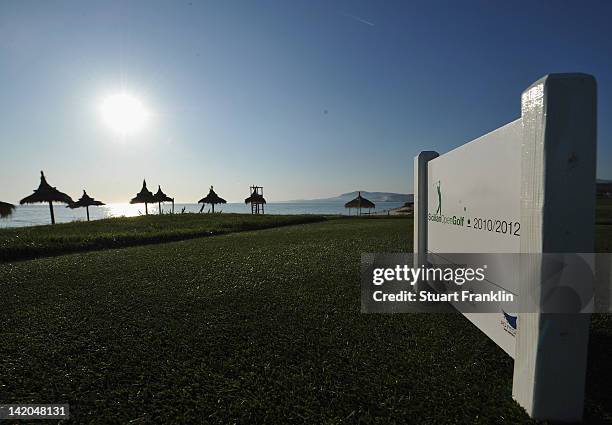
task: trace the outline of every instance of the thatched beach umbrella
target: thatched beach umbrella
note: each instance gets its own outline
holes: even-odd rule
[[[214,214],[214,210],[215,204],[225,204],[226,200],[218,196],[213,189],[213,185],[212,187],[211,185],[209,193],[206,197],[199,200],[198,203],[202,203],[203,204],[201,209],[200,211],[201,213],[207,203],[212,205],[212,211]]]
[[[39,187],[35,189],[33,194],[21,200],[20,204],[44,203],[47,202],[49,203],[51,219],[51,223],[55,225],[55,220],[53,206],[53,202],[60,202],[68,204],[74,203],[73,202],[72,198],[66,194],[61,192],[54,187],[52,187],[48,184],[42,171],[41,172],[41,181]]]
[[[156,194],[154,196],[155,199],[158,203],[159,213],[161,216],[162,212],[161,207],[161,203],[166,202],[172,202],[173,206],[172,211],[174,211],[174,199],[167,196],[161,189],[160,185],[158,185],[158,190]]]
[[[66,206],[72,209],[84,207],[86,208],[87,216],[87,221],[90,221],[89,206],[100,206],[105,205],[103,202],[96,200],[88,195],[84,189],[83,194],[81,198],[77,201]]]
[[[130,204],[145,203],[145,212],[148,216],[148,203],[153,203],[157,202],[153,193],[148,190],[146,184],[146,180],[143,180],[143,186],[140,192],[132,199],[131,198]]]
[[[367,199],[362,197],[360,192],[358,192],[358,196],[354,199],[350,201],[345,204],[345,208],[349,208],[349,216],[350,214],[350,209],[353,208],[357,208],[359,211],[358,215],[361,215],[361,209],[364,208],[368,208],[368,210],[375,208],[375,204]]]
[[[0,218],[5,218],[9,216],[10,216],[15,208],[15,206],[9,203],[1,202],[0,200]]]

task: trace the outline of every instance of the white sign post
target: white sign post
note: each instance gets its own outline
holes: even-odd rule
[[[449,253],[578,253],[594,251],[596,144],[596,84],[593,77],[585,74],[551,74],[537,81],[521,95],[521,118],[441,156],[434,152],[424,152],[415,158],[414,182],[415,186],[414,247],[418,264],[422,264],[424,254]],[[583,411],[589,320],[588,314],[571,315],[530,313],[470,313],[464,315],[514,358],[513,398],[535,419],[558,421],[580,421]],[[522,293],[537,297],[544,275],[541,267],[527,267],[519,274],[504,269],[506,289],[520,297]]]

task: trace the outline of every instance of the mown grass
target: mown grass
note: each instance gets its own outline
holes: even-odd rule
[[[80,222],[20,228],[0,229],[0,262],[56,255],[74,252],[167,242],[234,232],[321,221],[324,217],[312,215],[285,215],[217,214],[171,214],[134,217],[113,218],[88,222]]]
[[[597,224],[612,224],[612,198],[598,198],[597,201]]]
[[[533,423],[511,398],[512,360],[460,314],[370,315],[360,314],[359,265],[361,252],[404,252],[412,250],[412,221],[407,219],[367,219],[339,220],[162,244],[75,254],[0,265],[0,401],[6,403],[71,403],[72,423],[381,423],[464,424]],[[612,422],[612,396],[608,390],[612,369],[608,358],[612,344],[612,324],[607,316],[594,317],[589,352],[586,409],[587,424]]]
[[[2,402],[70,402],[73,422],[152,423],[407,423],[521,423],[529,420],[511,398],[512,361],[460,315],[366,315],[360,313],[359,266],[361,252],[397,252],[411,250],[411,220],[402,219],[340,219],[326,222],[169,243],[69,255],[0,265],[2,299],[0,311],[0,385]]]

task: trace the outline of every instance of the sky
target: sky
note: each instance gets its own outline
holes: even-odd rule
[[[355,190],[412,193],[412,158],[424,149],[445,152],[520,117],[520,92],[548,72],[584,72],[594,75],[598,82],[598,178],[612,178],[612,2],[516,1],[276,1],[43,1],[3,0],[0,5],[0,200],[16,203],[38,186],[40,170],[44,170],[50,184],[77,198],[83,188],[91,195],[106,202],[126,202],[139,191],[144,177],[153,191],[159,185],[179,202],[195,202],[207,194],[210,186],[230,202],[247,198],[250,184],[263,185],[268,201],[329,197]],[[146,108],[149,119],[140,131],[124,135],[110,128],[102,117],[101,104],[115,93],[128,93]]]

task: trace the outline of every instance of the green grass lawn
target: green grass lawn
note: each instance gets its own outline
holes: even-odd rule
[[[360,314],[359,264],[361,252],[403,252],[412,250],[412,222],[407,219],[339,219],[330,221],[161,244],[65,255],[0,265],[0,402],[70,403],[73,422],[136,423],[387,423],[531,423],[522,409],[511,400],[512,360],[460,314],[372,315]],[[604,317],[595,318],[590,350],[586,413],[588,421],[596,423],[611,419],[612,401],[609,390],[611,325]]]
[[[597,224],[612,224],[612,198],[598,198],[597,201]]]
[[[55,255],[74,252],[166,242],[247,230],[254,230],[293,224],[321,221],[324,217],[312,215],[286,215],[216,214],[168,214],[160,216],[156,215],[122,218],[113,218],[88,222],[80,222],[19,228],[0,229],[0,261],[7,261]]]

